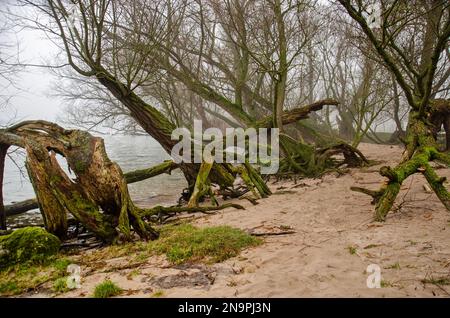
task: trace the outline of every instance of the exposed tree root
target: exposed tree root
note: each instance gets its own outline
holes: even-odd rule
[[[312,145],[296,141],[284,134],[280,138],[280,144],[286,157],[281,160],[279,173],[288,173],[292,172],[309,177],[317,177],[329,171],[335,170],[345,164],[349,167],[360,167],[370,164],[369,160],[357,149],[346,143],[341,141],[332,143],[323,147],[316,147]],[[334,157],[341,154],[345,158],[341,161]]]
[[[444,206],[450,211],[450,195],[444,185],[445,178],[439,177],[429,162],[434,160],[442,162],[450,166],[450,159],[448,155],[438,151],[435,141],[432,134],[432,128],[427,125],[424,120],[419,120],[417,114],[411,113],[407,139],[406,149],[401,163],[393,168],[386,166],[380,168],[380,174],[388,179],[388,182],[382,186],[380,190],[376,191],[353,187],[350,189],[370,195],[373,199],[372,203],[376,204],[375,221],[384,221],[387,215],[391,209],[398,194],[402,183],[411,175],[417,173],[422,173]]]
[[[117,164],[110,161],[106,153],[103,140],[81,130],[67,130],[55,124],[43,121],[27,121],[0,132],[2,145],[16,145],[24,148],[27,152],[26,167],[37,197],[36,201],[31,200],[27,203],[27,207],[38,204],[47,230],[63,239],[67,236],[68,226],[67,214],[70,214],[95,236],[106,242],[112,242],[118,240],[131,240],[132,230],[145,239],[156,239],[158,234],[147,221],[154,215],[168,215],[181,212],[197,212],[208,213],[230,207],[244,209],[239,204],[227,204],[220,206],[215,199],[211,184],[219,179],[218,185],[223,189],[233,182],[237,175],[241,176],[247,187],[263,198],[271,192],[254,168],[250,164],[234,167],[228,164],[203,163],[200,167],[194,189],[187,207],[156,207],[152,209],[143,209],[134,205],[128,193],[127,182],[136,182],[163,173],[169,173],[179,166],[169,160],[152,168],[135,171],[124,175]],[[215,206],[211,207],[199,207],[197,202],[205,196],[211,197]],[[69,170],[74,176],[66,174],[57,160],[57,153],[66,159]],[[15,139],[10,139],[12,135]]]
[[[247,162],[236,166],[229,164],[227,166],[227,172],[234,178],[240,176],[248,190],[252,192],[255,197],[260,198],[265,198],[272,193],[258,172]],[[193,191],[188,203],[188,207],[196,207],[205,196],[209,196],[211,199],[213,204],[218,205],[211,185],[214,184],[214,180],[211,176],[212,169],[217,166],[221,167],[224,166],[214,163],[211,161],[205,161],[201,164]],[[235,195],[240,192],[229,189],[233,189],[233,184],[230,188],[226,185],[218,184],[220,189],[217,193],[227,196],[236,197]]]
[[[167,160],[162,163],[146,169],[142,169],[128,172],[123,174],[127,184],[130,184],[148,179],[164,173],[170,174],[172,170],[176,169],[179,166],[171,160]],[[39,208],[38,202],[36,198],[32,198],[34,199],[29,199],[5,206],[4,209],[6,217],[24,213],[30,210]]]
[[[202,206],[186,207],[174,206],[170,207],[156,206],[152,208],[148,209],[140,209],[140,215],[147,218],[152,219],[152,218],[157,220],[160,222],[164,221],[173,216],[179,213],[185,212],[190,213],[194,213],[198,212],[206,214],[213,214],[217,211],[222,210],[228,208],[233,208],[242,210],[245,208],[240,205],[232,203],[226,203],[226,204],[214,206]]]

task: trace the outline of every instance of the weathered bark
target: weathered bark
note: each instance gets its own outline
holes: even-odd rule
[[[97,236],[105,241],[110,242],[120,237],[131,239],[131,228],[141,237],[147,239],[152,239],[158,236],[157,232],[144,222],[140,214],[141,210],[134,205],[129,196],[125,179],[119,166],[108,159],[102,138],[93,137],[89,133],[77,130],[66,130],[54,124],[40,121],[41,122],[25,122],[10,128],[9,132],[21,136],[27,155],[26,166],[35,191],[46,229],[61,238],[65,238],[67,231],[67,213],[71,214]],[[56,152],[66,158],[70,170],[75,174],[76,178],[72,180],[61,168],[56,159]]]

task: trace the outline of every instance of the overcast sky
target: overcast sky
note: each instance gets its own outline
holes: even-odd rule
[[[58,114],[63,110],[63,102],[55,96],[50,96],[52,86],[57,85],[56,79],[47,68],[27,67],[13,79],[14,86],[10,86],[1,94],[12,96],[8,109],[0,114],[0,123],[7,121],[17,112],[15,120],[32,119],[43,119],[56,121]],[[11,45],[8,49],[2,53],[3,57],[6,53],[9,56],[13,55],[18,56],[21,63],[38,64],[45,64],[52,61],[56,55],[57,49],[53,43],[45,37],[43,33],[37,30],[21,29],[17,27],[7,29],[7,32],[0,35],[0,41],[4,44]],[[5,81],[0,79],[0,83],[2,87],[6,84]]]

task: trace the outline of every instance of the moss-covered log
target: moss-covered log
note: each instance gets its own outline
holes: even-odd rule
[[[124,175],[126,182],[129,184],[151,178],[158,175],[165,173],[170,174],[171,171],[178,168],[180,166],[171,160],[167,160],[162,163],[157,165],[150,168],[137,170],[126,173]]]
[[[245,208],[238,204],[230,203],[226,203],[226,204],[214,206],[195,206],[191,207],[187,206],[187,207],[176,206],[168,207],[158,206],[148,209],[143,209],[140,213],[141,215],[146,217],[159,216],[159,217],[163,215],[180,213],[184,212],[191,213],[199,212],[208,214],[209,213],[213,213],[216,211],[222,210],[228,208],[233,208],[242,210]]]

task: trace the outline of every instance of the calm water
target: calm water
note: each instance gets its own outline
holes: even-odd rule
[[[105,141],[106,149],[110,159],[118,163],[124,172],[150,167],[163,161],[170,158],[156,141],[150,137],[146,136],[120,136],[103,136]],[[182,173],[178,170],[174,170],[171,175],[165,174],[157,176],[153,178],[129,185],[130,194],[134,202],[139,206],[146,207],[150,207],[158,204],[163,205],[171,205],[176,204],[181,192],[187,185]],[[7,159],[5,169],[5,175],[3,189],[5,205],[35,197],[34,192],[24,168],[24,156],[16,153],[17,162],[22,169],[19,169],[11,160]],[[8,223],[22,224],[32,222],[41,222],[40,212],[37,210],[20,215],[8,218]]]

